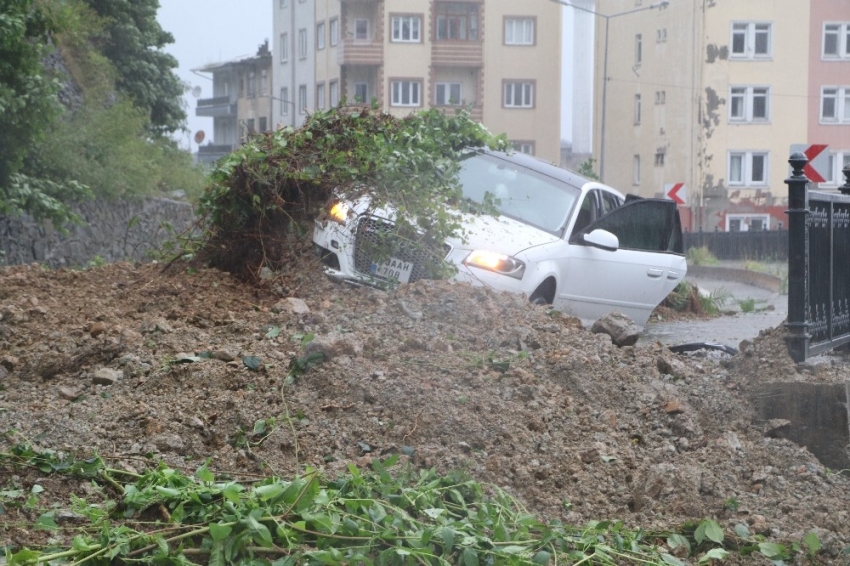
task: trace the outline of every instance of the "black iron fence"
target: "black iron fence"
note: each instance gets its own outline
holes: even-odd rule
[[[716,258],[723,260],[785,261],[788,257],[788,230],[766,230],[731,232],[685,232],[683,242],[685,252],[692,248],[706,247]]]
[[[798,152],[791,155],[792,176],[784,182],[789,186],[788,275],[788,344],[790,356],[799,363],[809,356],[850,343],[850,250],[850,165],[844,168],[846,183],[840,189],[841,195],[808,190],[809,181],[802,170],[808,161],[804,154]]]

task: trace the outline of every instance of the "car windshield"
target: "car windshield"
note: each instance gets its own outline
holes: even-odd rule
[[[500,213],[506,216],[526,223],[552,233],[559,233],[564,227],[570,213],[581,191],[568,184],[508,160],[485,154],[476,154],[462,161],[459,178],[465,197],[475,202],[484,203],[488,192],[492,197]]]

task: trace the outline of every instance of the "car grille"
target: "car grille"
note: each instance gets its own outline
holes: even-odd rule
[[[417,247],[401,238],[390,239],[389,244],[385,238],[394,232],[396,226],[388,221],[370,216],[363,216],[358,220],[355,238],[354,253],[355,270],[378,279],[384,279],[371,273],[371,268],[375,251],[386,245],[390,246],[389,254],[393,257],[413,264],[410,279],[410,283],[423,279],[433,278],[427,267],[430,259],[427,251]],[[443,244],[444,258],[451,250],[451,245]]]

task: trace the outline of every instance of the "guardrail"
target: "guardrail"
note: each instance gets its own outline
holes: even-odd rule
[[[785,181],[789,190],[788,273],[788,351],[794,361],[801,362],[816,354],[850,343],[850,220],[850,164],[843,169],[846,182],[839,190],[842,194],[808,191],[809,181],[802,170],[809,161],[803,153],[795,152],[789,159],[793,174]]]

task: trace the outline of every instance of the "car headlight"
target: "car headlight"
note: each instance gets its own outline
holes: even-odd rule
[[[464,265],[476,267],[502,274],[518,279],[522,279],[525,269],[525,265],[522,261],[510,256],[489,251],[481,250],[477,250],[470,253],[464,261]]]
[[[329,212],[329,217],[333,220],[341,224],[345,224],[348,218],[350,211],[350,207],[343,202],[336,202],[331,208]]]

